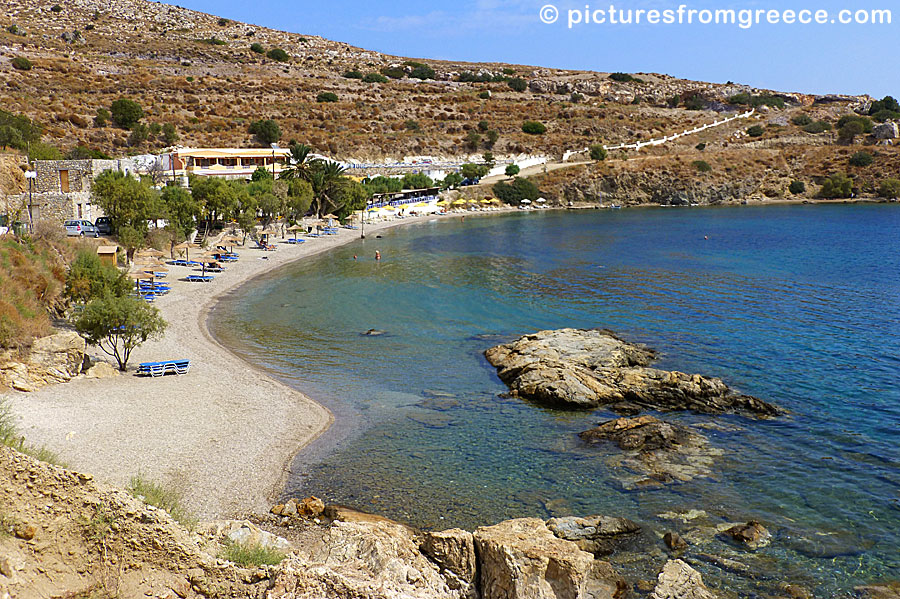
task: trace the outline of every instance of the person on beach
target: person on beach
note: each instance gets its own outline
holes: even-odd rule
[[[375,259],[376,261],[380,261],[381,260],[381,256],[380,251],[377,251],[376,249],[375,255]]]

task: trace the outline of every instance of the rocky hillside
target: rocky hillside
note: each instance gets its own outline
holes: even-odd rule
[[[610,144],[665,135],[714,120],[719,112],[746,108],[726,103],[737,94],[773,96],[786,103],[788,111],[809,110],[815,118],[833,118],[852,109],[865,109],[870,97],[818,97],[751,89],[742,85],[701,83],[653,74],[611,78],[609,74],[488,63],[476,64],[407,59],[375,53],[312,35],[280,32],[146,0],[7,0],[0,9],[0,93],[4,110],[25,114],[45,125],[45,141],[65,149],[81,144],[112,154],[151,151],[167,144],[152,127],[148,140],[128,143],[128,131],[94,122],[98,109],[106,109],[121,96],[141,103],[147,125],[175,125],[182,144],[204,146],[254,144],[247,125],[257,119],[275,119],[282,128],[282,141],[298,140],[339,158],[374,159],[421,155],[444,156],[479,155],[490,147],[496,155],[549,153],[555,155],[601,141]],[[823,144],[828,135],[799,133],[789,127],[771,134],[778,139],[789,134],[803,144]],[[527,135],[521,130],[524,119],[540,121],[548,127],[543,135]],[[382,83],[343,76],[354,72],[353,77],[384,73],[393,77]],[[717,131],[715,139],[739,146],[752,140],[724,137]],[[513,91],[507,80],[520,77],[525,83],[525,91]],[[12,67],[17,56],[31,61],[30,71]],[[334,92],[337,102],[316,101],[322,92]],[[269,50],[284,49],[283,62],[269,57]]]

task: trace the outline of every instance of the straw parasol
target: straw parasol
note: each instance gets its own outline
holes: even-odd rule
[[[187,242],[183,242],[174,246],[173,250],[184,250],[187,260],[190,260],[189,251],[193,248],[199,248],[198,245]]]
[[[158,257],[165,256],[163,252],[154,248],[147,248],[135,252],[134,257]]]
[[[288,227],[286,231],[294,233],[293,238],[296,242],[297,238],[297,232],[305,229],[306,228],[298,224],[295,224],[290,227]]]

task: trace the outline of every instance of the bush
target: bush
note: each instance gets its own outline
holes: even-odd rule
[[[219,18],[217,22],[218,26],[223,27],[227,26],[231,23],[228,19],[224,18]]]
[[[700,172],[706,173],[711,171],[712,169],[708,162],[701,160],[697,160],[692,162],[692,166]]]
[[[111,117],[111,113],[107,109],[103,108],[98,108],[94,120],[94,125],[99,128],[105,127],[108,123]]]
[[[273,48],[267,52],[266,56],[270,59],[279,62],[286,62],[290,60],[289,54],[283,50],[279,48]]]
[[[252,545],[247,545],[234,542],[227,545],[223,558],[242,567],[258,567],[264,565],[276,565],[285,559],[286,554],[276,549],[264,547],[258,544]]]
[[[211,38],[206,38],[198,40],[199,42],[211,45],[222,46],[227,45],[227,42],[224,41],[215,37],[209,37]]]
[[[806,192],[806,185],[801,181],[796,180],[791,182],[789,189],[790,193],[794,195],[799,195]]]
[[[399,67],[386,67],[381,69],[381,73],[386,76],[392,79],[403,79],[406,75],[405,70]]]
[[[165,123],[162,127],[162,133],[164,142],[168,145],[173,145],[179,140],[179,136],[175,127],[175,126],[170,123]]]
[[[420,126],[418,122],[410,119],[404,123],[404,127],[409,131],[420,131]]]
[[[882,112],[900,113],[900,104],[896,99],[891,96],[885,96],[883,99],[873,102],[870,108],[869,113],[870,117]]]
[[[491,92],[487,90],[483,90],[485,91],[481,91],[478,95],[479,99],[486,100],[491,98]]]
[[[264,54],[265,50],[264,46],[260,43],[256,42],[256,43],[251,44],[250,49],[253,52],[259,54]]]
[[[510,88],[517,92],[522,92],[526,91],[527,87],[527,83],[524,79],[520,78],[514,78],[509,80],[508,85]]]
[[[584,95],[576,92],[573,92],[570,97],[570,102],[575,103],[579,103],[583,101],[584,101],[585,97]]]
[[[388,78],[382,74],[376,73],[368,73],[363,77],[363,82],[368,83],[388,83]]]
[[[63,153],[57,148],[49,144],[37,141],[30,144],[28,148],[28,156],[30,161],[41,160],[59,160],[63,159]]]
[[[183,525],[190,527],[197,522],[183,506],[183,498],[181,493],[172,488],[148,481],[139,475],[131,478],[125,490],[144,503],[166,511],[177,521]]]
[[[688,98],[684,101],[684,105],[686,109],[696,111],[702,110],[706,107],[706,102],[699,94],[694,94]]]
[[[701,142],[695,146],[695,150],[696,149],[701,152],[705,150],[707,146],[707,144],[703,142]]]
[[[761,125],[755,125],[750,127],[746,130],[747,134],[751,137],[759,137],[764,136],[765,130]]]
[[[516,178],[511,184],[503,182],[498,182],[493,186],[492,191],[496,197],[507,204],[516,205],[520,204],[523,199],[534,201],[540,196],[540,192],[537,186],[529,180],[524,178]]]
[[[27,71],[32,70],[33,66],[32,62],[28,59],[24,57],[16,57],[12,59],[11,64],[14,69],[23,71]]]
[[[842,174],[835,174],[825,180],[819,194],[823,198],[849,198],[852,193],[852,180],[848,177]]]
[[[589,151],[591,159],[595,161],[603,161],[608,157],[608,153],[605,147],[601,144],[595,144],[590,146]]]
[[[883,181],[880,186],[878,192],[880,197],[891,199],[900,197],[900,180],[894,178],[890,178]]]
[[[478,132],[474,130],[470,130],[466,137],[466,142],[469,147],[473,150],[477,149],[481,141],[482,137]]]
[[[143,112],[141,106],[135,101],[125,98],[120,98],[112,103],[110,110],[112,121],[119,127],[125,129],[131,129],[143,116]]]
[[[499,132],[493,129],[486,132],[487,142],[488,147],[493,147],[499,139]]]
[[[820,120],[803,127],[803,131],[813,134],[819,134],[832,129],[832,125],[826,121]]]
[[[322,92],[317,95],[317,102],[322,103],[332,103],[338,101],[338,97],[335,93],[331,92]]]
[[[871,165],[874,161],[874,157],[869,153],[864,151],[860,151],[852,155],[849,160],[849,165],[857,167],[866,167]]]
[[[527,134],[536,135],[540,135],[546,132],[546,126],[539,122],[535,121],[525,121],[522,126],[522,131]]]
[[[423,80],[434,79],[436,74],[433,68],[426,65],[419,65],[414,68],[411,72],[409,76],[412,78],[421,79]]]
[[[871,133],[874,125],[872,119],[854,114],[849,114],[841,117],[837,124],[838,129],[842,129],[847,125],[853,123],[859,123],[862,128],[862,133]]]
[[[355,79],[360,80],[364,77],[361,72],[356,70],[351,70],[353,71],[348,71],[343,74],[343,77],[349,79]]]
[[[809,125],[813,123],[813,120],[809,116],[805,114],[801,114],[792,118],[792,123],[797,126],[804,127]]]
[[[487,132],[490,128],[490,124],[487,120],[483,120],[478,122],[477,127],[479,131],[483,132]]]
[[[630,82],[634,81],[634,77],[632,75],[620,72],[616,72],[609,75],[609,78],[615,81],[620,82]]]
[[[882,123],[891,120],[900,120],[900,112],[896,112],[888,110],[882,110],[875,113],[871,116],[876,122]]]
[[[149,138],[150,132],[149,128],[145,125],[141,123],[136,123],[131,129],[131,131],[127,141],[128,145],[132,147],[137,146],[145,142]]]
[[[850,121],[846,121],[839,129],[838,136],[840,141],[846,143],[852,143],[857,136],[863,134],[865,131],[865,127],[863,123],[857,120],[852,120]]]
[[[265,120],[258,120],[251,123],[248,130],[252,134],[256,136],[261,143],[268,145],[276,142],[280,139],[281,131],[277,122],[271,119]]]
[[[50,10],[55,13],[59,13],[63,11],[62,7],[58,4],[56,4],[52,6]]]

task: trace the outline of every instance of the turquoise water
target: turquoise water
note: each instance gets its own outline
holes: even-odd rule
[[[759,519],[776,535],[773,544],[755,555],[736,555],[769,572],[759,580],[728,581],[750,595],[774,580],[795,580],[825,595],[849,593],[852,585],[900,576],[900,242],[900,208],[888,205],[836,205],[523,213],[506,216],[435,222],[395,229],[286,268],[241,290],[215,309],[214,332],[226,343],[335,411],[334,428],[296,459],[288,493],[317,495],[427,528],[474,527],[514,517],[604,513],[629,517],[660,531],[672,526],[658,514],[697,508],[729,521]],[[604,327],[661,351],[660,367],[720,376],[732,386],[790,409],[791,416],[764,423],[733,416],[665,415],[669,419],[697,426],[723,454],[714,476],[656,490],[627,491],[608,450],[584,447],[575,434],[613,416],[603,411],[570,413],[500,396],[506,389],[481,354],[487,347],[532,330],[565,327]],[[714,583],[722,572],[699,566]],[[715,542],[706,552],[733,551]],[[360,335],[372,328],[387,332],[381,336]]]

